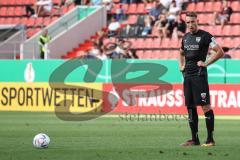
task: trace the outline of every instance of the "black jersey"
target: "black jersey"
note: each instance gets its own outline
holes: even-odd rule
[[[214,47],[216,44],[215,38],[209,33],[205,31],[201,30],[199,30],[195,33],[190,33],[190,32],[185,34],[182,40],[182,44],[181,48],[184,52],[185,60],[185,67],[184,74],[185,76],[198,75],[200,71],[202,75],[203,74],[207,74],[207,70],[206,68],[202,68],[197,65],[197,62],[201,60],[202,61],[204,62],[206,59],[209,47],[209,46]]]

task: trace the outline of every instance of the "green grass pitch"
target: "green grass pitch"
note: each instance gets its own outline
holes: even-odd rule
[[[188,139],[190,135],[187,120],[172,121],[165,120],[159,121],[147,121],[132,119],[131,121],[118,116],[112,117],[105,117],[83,122],[68,122],[60,120],[52,113],[11,112],[0,112],[0,160],[77,160],[98,160],[102,159],[107,160],[145,160],[149,159],[154,160],[170,160],[177,159],[186,160],[184,159],[195,160],[212,159],[221,160],[232,159],[239,159],[240,155],[240,120],[232,120],[216,119],[215,135],[216,146],[211,148],[195,147],[180,147],[179,144]],[[32,140],[35,135],[41,132],[48,134],[51,138],[51,142],[48,149],[37,149],[33,147]],[[206,135],[205,121],[201,118],[199,129],[199,135],[202,143],[205,139]]]

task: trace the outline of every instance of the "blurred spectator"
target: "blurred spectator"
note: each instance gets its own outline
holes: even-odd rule
[[[178,38],[183,36],[186,31],[186,23],[185,22],[179,14],[177,17],[177,21],[175,22],[174,27],[173,36],[172,37],[174,38]]]
[[[142,36],[146,36],[151,33],[152,28],[151,25],[151,18],[148,14],[146,17],[145,15],[144,24],[144,28],[141,34]]]
[[[96,43],[99,47],[103,46],[103,42],[107,35],[106,34],[104,31],[98,31],[97,33],[97,37],[94,41],[94,43]]]
[[[108,35],[109,37],[114,36],[116,36],[118,33],[119,28],[120,30],[120,23],[117,21],[116,20],[113,16],[110,23],[108,26]]]
[[[97,43],[94,43],[92,48],[88,53],[88,55],[95,56],[96,56],[100,54],[100,48]]]
[[[172,2],[172,0],[160,0],[160,3],[168,10]]]
[[[51,39],[50,34],[49,36],[48,31],[46,28],[44,31],[43,29],[42,36],[41,34],[39,38],[40,54],[40,58],[42,59],[46,59],[47,57],[48,52],[49,54],[48,46],[47,46]]]
[[[128,48],[128,49],[125,50],[124,55],[125,55],[124,58],[138,59],[138,56],[136,55],[136,51]]]
[[[122,9],[122,4],[119,4],[119,8],[117,8],[115,17],[116,19],[116,21],[122,21],[124,17],[124,12],[125,12],[123,8]]]
[[[176,0],[177,6],[178,7],[182,10],[186,10],[187,6],[189,2],[189,0]]]
[[[173,0],[170,6],[168,13],[168,18],[167,16],[168,21],[175,21],[178,14],[179,14],[180,10],[180,9],[177,5],[175,0]]]
[[[130,50],[131,44],[131,42],[129,41],[127,41],[121,38],[117,38],[115,41],[115,43],[110,43],[105,46],[109,49],[110,54],[108,54],[110,58],[115,59],[128,58],[127,53],[131,51],[127,51],[129,48]]]
[[[108,12],[111,11],[113,4],[112,0],[102,0],[102,6],[103,4],[106,8],[106,9]]]
[[[229,21],[230,21],[231,14],[232,14],[233,12],[232,8],[228,5],[230,4],[225,0],[223,2],[223,6],[221,10],[221,12],[214,12],[213,17],[213,25],[220,24],[221,24],[222,29],[223,28],[225,24]]]
[[[102,0],[90,0],[90,4],[93,6],[100,5],[102,4]]]
[[[52,0],[40,0],[36,2],[34,7],[35,9],[35,13],[34,17],[38,17],[39,15],[50,14],[52,10],[53,6],[53,4]]]
[[[83,0],[83,3],[82,0],[73,0],[76,6],[77,5],[81,5],[81,2],[86,5]]]
[[[152,3],[156,0],[140,0],[140,3],[143,2],[145,6],[146,7],[148,3]],[[151,8],[147,8],[145,9],[149,9]]]
[[[103,46],[101,46],[100,51],[100,52],[96,57],[99,59],[103,60],[108,58],[106,54],[107,54],[106,48]]]
[[[138,1],[136,0],[121,0],[119,1],[123,4],[136,3]]]
[[[26,13],[26,16],[29,17],[34,16],[35,15],[35,11],[30,5],[26,5],[25,9]]]
[[[169,33],[168,27],[169,27],[168,21],[165,14],[161,14],[159,17],[159,19],[157,22],[156,20],[155,27],[157,27],[159,32],[159,36],[160,38],[165,37],[167,37]]]
[[[154,4],[154,7],[150,9],[149,14],[151,17],[154,25],[155,22],[158,18],[160,14],[165,13],[166,13],[167,10],[166,9],[159,0],[156,0]]]

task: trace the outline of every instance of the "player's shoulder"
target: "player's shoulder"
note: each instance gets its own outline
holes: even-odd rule
[[[200,35],[205,36],[214,37],[210,34],[212,33],[207,32],[207,31],[200,29],[199,28],[198,32]]]
[[[187,38],[190,34],[190,32],[188,32],[184,34],[182,38],[182,39],[186,39],[186,36]]]

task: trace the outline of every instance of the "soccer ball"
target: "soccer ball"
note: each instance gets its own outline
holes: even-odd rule
[[[33,146],[37,148],[47,148],[50,142],[50,140],[49,136],[43,133],[40,133],[36,135],[33,140]]]

